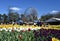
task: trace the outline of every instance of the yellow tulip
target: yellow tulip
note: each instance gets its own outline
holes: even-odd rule
[[[52,38],[52,41],[60,41],[60,40],[56,39],[57,38]]]

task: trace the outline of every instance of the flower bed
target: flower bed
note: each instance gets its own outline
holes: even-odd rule
[[[58,26],[38,27],[38,26],[34,26],[32,25],[32,26],[27,25],[26,27],[25,25],[21,26],[20,25],[0,25],[0,41],[55,41],[55,40],[58,41],[59,40],[60,41],[60,29],[59,29],[60,25],[57,25]],[[54,38],[57,38],[57,39]],[[55,37],[53,38],[53,37]],[[57,40],[57,39],[59,39]]]
[[[48,30],[47,29],[31,30],[29,28],[28,30],[22,30],[18,32],[19,31],[13,30],[10,32],[10,31],[5,31],[5,30],[0,31],[0,41],[54,41],[54,40],[57,40],[58,41],[59,40],[60,41],[60,30],[55,30],[55,29],[48,29]],[[55,37],[55,38],[52,38]],[[54,39],[57,38],[57,39]],[[57,40],[57,39],[59,39]]]
[[[34,30],[34,36],[36,39],[36,41],[52,41],[53,36],[54,37],[60,39],[60,30],[50,29],[46,30],[48,29],[39,29],[41,30],[36,30],[38,31]]]
[[[32,26],[26,25],[27,26],[23,25],[23,26],[15,24],[16,25],[9,24],[11,25],[0,25],[0,31],[5,30],[6,31],[10,31],[11,32],[13,30],[19,31],[22,30],[29,30],[27,29],[36,30],[40,29],[42,28],[37,26],[31,25]]]
[[[0,32],[0,41],[35,41],[33,31],[28,30],[30,31],[21,31],[19,32],[11,30],[13,31],[11,32],[3,30],[1,31]]]

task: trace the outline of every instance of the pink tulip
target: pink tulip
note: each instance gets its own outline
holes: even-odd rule
[[[22,30],[22,32],[25,32],[27,30]]]

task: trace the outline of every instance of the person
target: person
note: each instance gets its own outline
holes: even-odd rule
[[[13,26],[15,23],[16,22],[12,22]]]
[[[37,22],[38,27],[39,26],[42,26],[42,22]]]
[[[34,23],[34,26],[36,26],[36,23]]]

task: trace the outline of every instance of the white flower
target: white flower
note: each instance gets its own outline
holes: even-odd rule
[[[9,31],[7,29],[4,31]]]
[[[13,30],[10,29],[9,31],[11,32]]]
[[[3,29],[0,29],[1,32]]]

